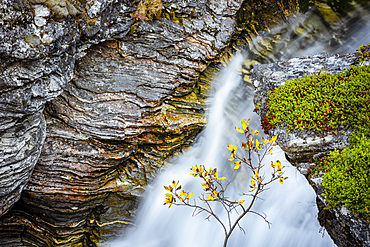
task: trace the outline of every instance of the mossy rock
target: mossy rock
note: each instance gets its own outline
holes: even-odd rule
[[[353,66],[341,73],[333,74],[328,74],[322,72],[293,80],[287,81],[285,85],[280,87],[269,93],[267,100],[267,106],[268,110],[266,116],[265,121],[272,126],[281,126],[286,128],[288,132],[295,129],[302,130],[307,129],[316,132],[324,131],[335,134],[348,128],[357,129],[365,127],[369,129],[370,121],[369,117],[370,107],[370,65],[363,66]]]
[[[343,205],[353,213],[362,218],[366,219],[370,222],[369,212],[370,214],[370,139],[362,133],[354,136],[353,144],[349,147],[347,147],[341,151],[337,150],[334,151],[320,161],[321,169],[328,172],[324,173],[322,185],[325,191],[324,195],[328,203],[328,208],[332,209],[338,206]]]
[[[370,81],[370,65],[363,62],[369,59],[370,44],[358,48],[359,54],[358,65],[352,66],[340,73],[328,74],[323,71],[286,82],[283,86],[270,91],[266,100],[267,110],[264,126],[276,127],[281,126],[285,128],[287,132],[294,130],[309,130],[317,134],[325,132],[330,135],[347,130],[352,131],[351,144],[342,150],[335,150],[316,162],[315,166],[311,168],[311,173],[320,171],[324,173],[322,185],[325,191],[324,195],[328,203],[328,208],[333,209],[343,205],[354,214],[369,221],[370,199]]]

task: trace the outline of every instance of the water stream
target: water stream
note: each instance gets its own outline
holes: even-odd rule
[[[201,189],[200,180],[189,175],[191,165],[202,164],[208,167],[218,167],[222,176],[226,176],[229,181],[233,180],[228,192],[231,198],[239,198],[239,192],[248,190],[249,176],[247,169],[233,170],[233,162],[227,161],[230,154],[226,146],[229,143],[237,144],[241,142],[243,135],[235,131],[234,127],[239,124],[241,118],[251,118],[250,123],[252,129],[260,129],[259,117],[253,112],[252,95],[244,91],[241,78],[237,71],[245,58],[239,54],[232,61],[219,78],[210,113],[207,127],[195,146],[187,152],[161,174],[151,186],[144,197],[145,199],[139,210],[139,217],[135,227],[127,233],[125,239],[117,241],[113,246],[134,246],[147,247],[170,246],[186,247],[195,246],[221,246],[223,242],[223,232],[221,227],[213,218],[209,222],[204,219],[206,215],[199,215],[192,218],[192,209],[184,207],[174,206],[169,208],[163,205],[165,191],[162,185],[168,185],[173,180],[179,180],[186,190],[193,191],[195,195],[200,195]],[[271,189],[262,194],[264,201],[260,200],[255,204],[255,209],[259,212],[264,212],[272,224],[270,228],[262,219],[254,215],[248,215],[242,220],[241,225],[245,230],[245,234],[236,228],[229,241],[229,246],[296,246],[334,246],[332,240],[326,235],[322,236],[317,218],[317,210],[315,202],[315,193],[304,177],[295,170],[285,159],[282,151],[277,147],[271,159],[275,160],[279,159],[286,167],[286,175],[290,178],[282,185],[277,182],[271,185]],[[244,95],[249,98],[243,100]],[[268,158],[267,164],[271,163]]]
[[[235,131],[234,127],[239,126],[242,118],[250,119],[250,125],[253,130],[260,129],[259,117],[253,111],[253,94],[243,83],[238,71],[248,55],[237,54],[221,73],[214,86],[207,127],[199,137],[195,145],[166,168],[147,189],[146,193],[138,211],[138,217],[134,227],[127,231],[124,236],[106,245],[114,247],[205,247],[222,246],[224,235],[222,228],[214,219],[205,220],[206,214],[202,214],[192,217],[193,209],[180,206],[164,207],[165,191],[162,185],[168,185],[174,180],[179,180],[185,190],[194,192],[194,199],[203,192],[200,179],[190,176],[190,167],[200,163],[208,167],[218,167],[220,176],[226,176],[228,181],[233,181],[227,193],[231,199],[241,199],[240,194],[247,191],[250,180],[250,172],[243,167],[235,172],[233,162],[227,161],[230,155],[227,144],[240,144],[243,139],[243,135]],[[271,160],[280,160],[285,167],[287,179],[283,185],[276,181],[261,196],[264,200],[258,200],[254,206],[254,210],[266,214],[268,219],[272,224],[270,228],[264,220],[254,214],[247,214],[240,223],[245,233],[236,228],[231,236],[228,246],[236,247],[240,246],[263,247],[271,246],[276,247],[317,247],[336,246],[320,226],[317,219],[316,195],[306,179],[286,159],[280,147],[275,147],[273,155],[264,161],[269,165]],[[307,52],[312,53],[320,52],[327,48],[320,44],[320,48],[309,46]],[[358,42],[363,42],[370,37],[360,37],[364,40],[358,39],[351,47],[358,47]],[[294,52],[290,52],[289,56],[295,56]],[[216,209],[218,213],[222,214],[222,210]],[[354,49],[346,52],[354,52]],[[266,170],[266,175],[270,172]]]

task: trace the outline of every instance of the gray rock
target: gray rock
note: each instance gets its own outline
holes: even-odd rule
[[[0,215],[5,214],[13,205],[20,198],[22,190],[29,180],[35,165],[39,157],[46,135],[46,126],[42,110],[34,114],[19,118],[7,117],[2,117],[0,120],[0,179],[1,183],[0,192]]]
[[[224,1],[218,6],[216,2],[201,0],[163,0],[163,12],[173,16],[156,20],[133,20],[133,13],[137,8],[138,1],[118,0],[96,0],[80,1],[58,0],[5,0],[0,3],[0,100],[0,195],[1,215],[7,212],[18,199],[23,188],[22,198],[15,207],[18,213],[5,215],[0,220],[0,230],[7,231],[9,224],[21,232],[25,221],[32,239],[25,238],[35,245],[55,246],[61,243],[80,244],[85,233],[90,235],[90,227],[98,207],[114,193],[118,193],[132,202],[140,195],[145,185],[154,178],[166,159],[187,147],[205,124],[205,97],[210,85],[201,83],[196,80],[207,65],[228,45],[236,25],[235,13],[240,7],[241,1]],[[6,235],[4,242],[16,245],[23,241]],[[44,113],[47,126],[45,133],[45,124]]]
[[[325,209],[327,203],[323,195],[324,191],[320,184],[323,182],[322,176],[323,176],[322,172],[314,177],[311,177],[310,180],[311,184],[314,188],[318,197],[317,204],[319,209],[319,213],[318,218],[321,225],[325,227],[329,234],[333,239],[337,246],[342,247],[352,246],[359,247],[364,247],[370,246],[370,224],[366,221],[359,218],[352,214],[343,206],[341,206],[333,210],[329,210]]]
[[[285,81],[297,78],[301,78],[306,75],[321,71],[328,73],[340,72],[351,65],[355,64],[356,54],[342,55],[331,55],[324,53],[311,56],[306,56],[292,59],[285,61],[268,64],[254,66],[251,75],[253,85],[256,87],[254,101],[254,105],[261,105],[257,112],[262,119],[267,110],[265,101],[269,92],[278,87],[285,84]],[[349,131],[343,134],[336,134],[323,132],[318,135],[305,130],[294,130],[287,133],[284,127],[277,127],[270,130],[269,134],[279,136],[278,143],[288,156],[293,163],[306,162],[314,155],[318,153],[325,153],[336,148],[341,149],[348,145],[347,139],[349,135]]]
[[[310,74],[321,71],[328,73],[333,73],[340,72],[344,69],[355,64],[355,60],[358,54],[354,53],[355,54],[341,55],[317,54],[317,55],[301,57],[270,64],[254,65],[251,75],[252,83],[256,87],[254,101],[255,105],[261,107],[256,111],[262,119],[267,111],[265,100],[269,91],[285,84],[285,81],[302,77],[306,74]],[[343,133],[333,134],[323,132],[319,133],[314,133],[304,130],[294,130],[288,133],[284,127],[276,127],[269,130],[267,134],[278,136],[277,142],[284,151],[291,162],[302,174],[307,176],[307,171],[310,165],[309,160],[313,158],[319,157],[335,149],[342,149],[349,144],[347,140],[350,134],[349,129]],[[322,182],[322,174],[317,176],[310,178],[310,182],[314,188],[318,196],[319,220],[322,226],[324,226],[337,245],[341,247],[348,246],[370,246],[370,227],[369,223],[351,214],[343,207],[331,211],[323,209],[326,204],[325,197],[322,195],[324,191],[320,185]]]

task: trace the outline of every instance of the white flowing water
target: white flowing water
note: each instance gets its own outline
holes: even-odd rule
[[[214,96],[206,129],[195,145],[178,159],[162,173],[157,178],[144,195],[145,199],[139,209],[138,219],[135,227],[125,235],[124,240],[118,240],[110,246],[163,247],[167,246],[178,247],[193,247],[222,246],[224,235],[222,228],[213,218],[208,221],[204,219],[207,215],[202,214],[192,217],[192,209],[181,206],[164,207],[165,191],[162,185],[168,185],[174,180],[179,180],[185,190],[194,192],[194,198],[201,193],[200,179],[190,176],[190,167],[197,164],[202,164],[208,167],[218,167],[220,176],[226,176],[228,181],[234,180],[228,190],[230,197],[236,199],[241,198],[238,193],[248,191],[249,175],[247,169],[233,170],[234,163],[226,160],[231,155],[227,147],[228,143],[237,144],[241,143],[243,135],[235,131],[234,127],[240,124],[241,118],[251,118],[250,125],[252,129],[260,129],[259,117],[253,112],[252,96],[246,94],[237,70],[241,65],[244,59],[242,55],[237,55],[224,71],[218,81],[217,90]],[[234,231],[230,238],[228,246],[272,246],[277,247],[334,246],[333,242],[325,233],[324,237],[320,232],[320,228],[317,218],[317,208],[315,202],[315,193],[304,177],[300,174],[286,161],[283,152],[276,146],[274,153],[265,163],[270,164],[270,160],[280,160],[286,167],[286,175],[290,178],[282,185],[278,182],[273,183],[270,189],[262,194],[263,200],[259,200],[255,205],[254,210],[265,213],[272,224],[269,230],[268,224],[261,218],[255,215],[247,214],[242,221],[241,226],[245,229],[245,234],[238,229]],[[242,99],[247,95],[248,99]]]
[[[240,120],[250,118],[250,125],[253,130],[260,129],[259,117],[253,112],[254,106],[252,100],[253,96],[242,83],[238,70],[246,58],[240,54],[235,56],[228,66],[221,73],[213,89],[214,93],[208,117],[208,123],[205,129],[198,139],[195,145],[165,169],[147,189],[138,211],[138,217],[134,227],[127,231],[123,237],[107,244],[112,247],[207,247],[222,246],[224,238],[224,231],[215,219],[205,220],[206,213],[192,217],[193,209],[182,206],[164,206],[165,192],[163,185],[168,185],[174,180],[179,180],[184,190],[193,191],[195,200],[202,192],[201,179],[190,176],[190,167],[201,164],[207,167],[218,167],[220,176],[226,176],[228,181],[232,181],[227,191],[230,199],[241,200],[241,192],[248,192],[248,185],[250,181],[250,172],[244,167],[236,171],[233,170],[234,164],[226,159],[230,157],[230,152],[227,148],[227,144],[240,145],[244,137],[233,128],[240,125]],[[255,211],[266,214],[268,220],[272,223],[271,227],[261,218],[253,214],[247,214],[240,223],[245,233],[236,228],[229,239],[228,246],[233,247],[245,246],[256,247],[317,247],[336,246],[327,234],[323,233],[317,219],[316,195],[304,176],[299,173],[286,159],[281,149],[277,145],[274,149],[274,153],[265,160],[268,168],[271,160],[280,160],[285,167],[285,175],[289,177],[282,186],[278,181],[271,184],[270,189],[261,194],[262,200],[258,200],[253,207]],[[222,209],[216,207],[216,212],[222,216]],[[351,47],[358,47],[359,43],[353,43]],[[268,177],[270,171],[266,170],[264,174]],[[314,49],[317,53],[323,50]],[[311,48],[310,53],[314,53]]]

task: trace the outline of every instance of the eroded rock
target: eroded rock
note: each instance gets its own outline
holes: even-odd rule
[[[0,122],[0,179],[1,183],[0,192],[0,215],[5,214],[13,205],[20,198],[22,190],[27,183],[32,173],[34,167],[38,159],[46,136],[45,130],[46,124],[41,110],[32,115],[17,118],[11,117],[1,117]]]
[[[120,228],[124,221],[100,219],[100,215],[112,215],[106,210],[107,203],[116,195],[136,205],[136,198],[161,168],[166,159],[190,145],[192,138],[201,130],[205,123],[206,96],[209,85],[196,80],[208,65],[228,44],[235,28],[236,18],[233,16],[241,5],[241,1],[224,1],[220,12],[214,2],[200,1],[163,1],[163,12],[168,14],[157,20],[132,20],[138,4],[130,1],[91,0],[86,2],[59,0],[37,0],[27,1],[7,0],[2,2],[0,37],[4,42],[0,46],[1,71],[0,91],[0,115],[12,119],[39,116],[44,108],[47,126],[45,143],[31,179],[14,211],[1,219],[0,228],[4,234],[4,242],[17,245],[22,242],[22,226],[27,225],[25,240],[33,242],[37,245],[60,246],[85,242],[91,246],[100,240],[99,234],[105,226],[117,224]],[[29,171],[17,190],[16,198],[29,178]],[[37,158],[34,158],[27,171],[32,170]],[[45,130],[41,129],[40,137],[45,138]],[[8,233],[9,225],[12,225],[13,233]],[[38,155],[44,140],[37,147]],[[106,40],[112,41],[96,45]],[[31,232],[32,241],[28,236]]]
[[[254,102],[259,108],[257,112],[263,120],[267,110],[265,100],[269,91],[285,84],[286,80],[291,80],[295,78],[300,78],[305,75],[319,72],[332,73],[340,72],[352,65],[356,64],[355,59],[359,55],[355,53],[346,55],[330,55],[325,53],[311,56],[300,57],[270,64],[258,65],[254,66],[251,74],[252,82],[256,86]],[[348,145],[349,130],[338,134],[322,132],[313,132],[305,130],[294,130],[287,133],[285,128],[281,127],[275,127],[269,130],[267,134],[278,136],[277,142],[283,150],[293,165],[295,165],[302,174],[308,176],[307,171],[310,165],[310,159],[321,156],[335,149],[342,149]],[[344,207],[331,211],[323,209],[327,203],[323,194],[323,190],[320,185],[322,182],[322,174],[315,177],[310,177],[309,180],[318,195],[319,220],[322,226],[324,226],[336,244],[341,247],[348,246],[369,246],[370,242],[370,228],[369,223],[356,217],[348,212]]]

